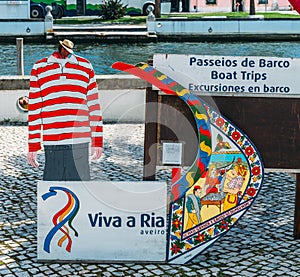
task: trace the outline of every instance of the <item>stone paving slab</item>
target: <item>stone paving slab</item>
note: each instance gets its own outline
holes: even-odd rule
[[[166,276],[201,276],[205,277],[216,276],[299,276],[300,272],[300,247],[299,240],[293,240],[293,224],[295,192],[295,180],[289,174],[272,172],[266,174],[264,184],[260,194],[254,204],[233,229],[203,253],[186,265],[151,264],[131,263],[120,264],[108,263],[43,263],[37,262],[37,217],[36,182],[42,178],[42,170],[36,170],[29,167],[26,160],[27,141],[27,126],[1,126],[0,127],[0,271],[0,276],[36,276],[94,276],[98,277],[107,276]],[[104,153],[100,162],[91,164],[92,180],[142,180],[144,126],[140,124],[104,124],[105,142]],[[157,173],[157,180],[171,180],[171,169],[159,169]],[[42,154],[37,156],[42,168],[43,158]]]

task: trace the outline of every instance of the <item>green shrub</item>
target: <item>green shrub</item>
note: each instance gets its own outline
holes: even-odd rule
[[[124,6],[121,2],[121,0],[105,0],[101,6],[100,7],[100,13],[99,13],[102,18],[106,20],[113,20],[122,18],[126,13],[126,9],[127,5]]]

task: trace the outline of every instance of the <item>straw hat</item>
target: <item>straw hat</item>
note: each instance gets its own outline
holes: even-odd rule
[[[70,53],[73,54],[73,50],[72,50],[74,47],[74,43],[71,41],[67,39],[62,40],[64,41],[59,41],[60,45],[66,50]]]

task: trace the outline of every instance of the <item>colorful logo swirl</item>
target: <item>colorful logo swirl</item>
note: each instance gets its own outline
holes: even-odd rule
[[[71,252],[72,243],[72,239],[70,233],[70,229],[73,230],[75,237],[78,237],[78,233],[72,225],[72,223],[80,208],[80,203],[78,197],[70,190],[66,188],[62,187],[50,187],[48,192],[42,195],[42,198],[45,202],[49,197],[56,196],[57,192],[60,191],[64,192],[68,196],[68,201],[66,205],[59,211],[53,216],[52,220],[54,227],[50,230],[45,239],[44,244],[44,248],[43,248],[46,252],[50,253],[50,247],[51,241],[56,233],[60,231],[62,233],[62,237],[58,240],[57,245],[61,247],[66,240],[67,242],[66,251]],[[67,224],[69,227],[68,229]]]

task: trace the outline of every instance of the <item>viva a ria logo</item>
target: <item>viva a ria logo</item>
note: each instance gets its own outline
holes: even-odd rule
[[[48,198],[56,196],[58,192],[62,192],[66,194],[68,200],[66,205],[54,215],[52,219],[53,227],[46,236],[43,249],[50,254],[50,245],[53,238],[58,232],[61,236],[57,243],[60,248],[66,240],[67,245],[66,246],[66,251],[71,252],[72,242],[72,236],[78,237],[78,233],[72,224],[73,221],[78,212],[80,207],[80,203],[78,197],[70,189],[63,187],[56,187],[54,186],[49,188],[49,192],[42,195],[42,198],[45,202]]]

